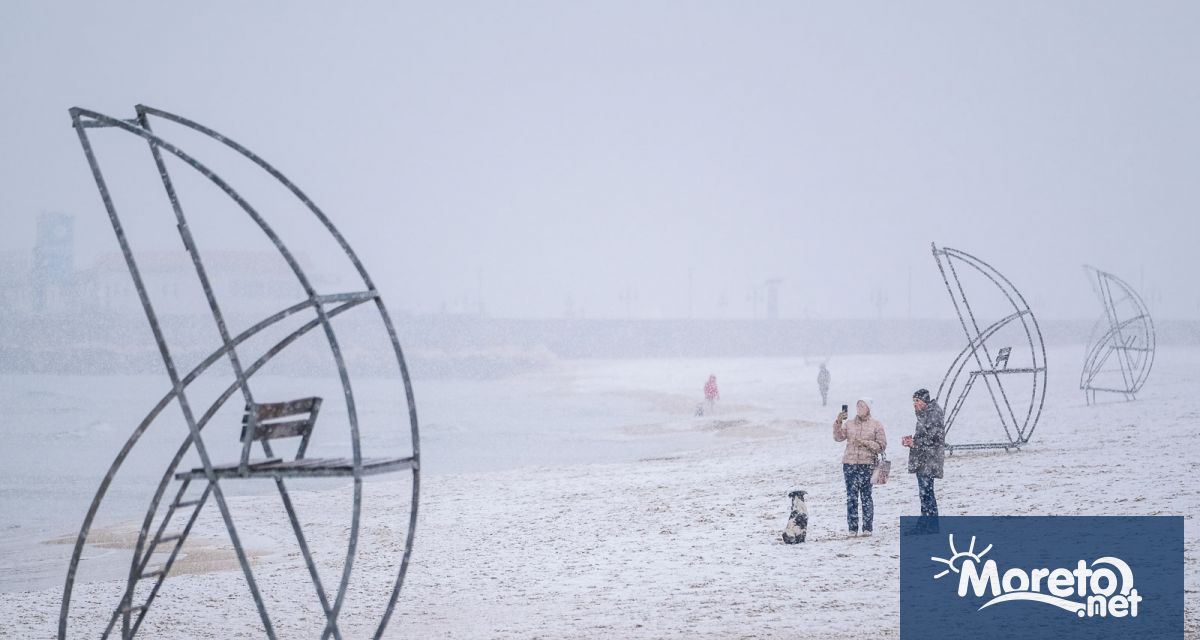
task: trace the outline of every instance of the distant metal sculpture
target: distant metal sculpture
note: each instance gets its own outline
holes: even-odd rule
[[[101,502],[130,450],[170,403],[178,403],[189,432],[164,472],[146,512],[134,551],[123,597],[99,636],[106,639],[119,624],[122,639],[135,636],[208,498],[215,500],[268,638],[277,636],[222,490],[221,482],[259,478],[274,480],[326,619],[322,638],[341,638],[338,619],[347,591],[359,537],[363,477],[408,469],[412,475],[411,504],[404,550],[390,597],[373,636],[379,638],[389,622],[407,571],[414,539],[419,492],[419,433],[412,386],[397,335],[379,293],[354,252],[322,211],[280,172],[241,145],[197,123],[160,110],[138,105],[135,119],[123,120],[80,108],[71,108],[70,114],[120,246],[170,380],[170,389],[135,429],[112,464],[93,499],[78,536],[65,583],[59,622],[59,639],[66,639],[72,591],[84,547]],[[88,129],[109,128],[136,135],[147,142],[223,344],[189,372],[178,371],[89,139]],[[231,198],[271,241],[307,295],[303,299],[263,319],[238,335],[231,336],[163,156],[165,152],[192,168]],[[151,117],[175,123],[228,146],[282,184],[313,214],[344,251],[361,278],[363,290],[320,294],[285,244],[258,212],[217,174],[151,130]],[[355,398],[332,319],[366,302],[373,302],[392,345],[407,403],[411,456],[367,459],[361,450]],[[344,391],[352,458],[305,458],[307,445],[315,425],[322,399],[313,397],[274,403],[261,403],[252,392],[252,376],[290,345],[318,326],[323,330]],[[284,480],[334,476],[353,478],[353,505],[346,556],[336,594],[328,599]],[[245,403],[240,460],[229,464],[213,464],[200,432],[233,395],[239,391]],[[227,359],[235,379],[202,414],[189,401],[189,385],[221,359]],[[244,361],[247,340],[298,312],[312,317],[265,351]],[[294,459],[286,460],[272,452],[272,440],[301,437]],[[202,466],[176,472],[185,454],[194,447]],[[169,553],[161,566],[150,569],[151,556],[169,544]],[[171,531],[166,530],[177,512],[182,515],[183,527]],[[250,460],[253,444],[258,443],[267,459]],[[173,498],[164,505],[163,499],[172,482],[179,482]],[[200,494],[187,495],[193,479],[204,485]],[[149,593],[135,597],[136,587],[150,583]],[[161,510],[162,516],[152,535],[151,528]]]
[[[1085,271],[1104,308],[1104,316],[1097,321],[1089,340],[1079,385],[1090,405],[1094,401],[1098,391],[1122,394],[1126,400],[1132,400],[1145,383],[1153,364],[1156,347],[1156,332],[1151,316],[1142,298],[1129,284],[1112,274],[1084,264]],[[1115,354],[1121,381],[1106,366]]]
[[[949,367],[937,392],[937,400],[946,411],[947,451],[1000,448],[1016,450],[1028,442],[1038,422],[1044,403],[1046,388],[1046,361],[1045,346],[1036,318],[1023,297],[1011,282],[990,265],[976,257],[956,249],[940,248],[933,244],[932,251],[967,339],[967,344]],[[949,444],[949,436],[965,400],[979,379],[983,381],[1004,431],[1006,441]],[[963,286],[956,265],[969,267],[986,278],[1003,294],[1012,312],[981,329]],[[1021,346],[1020,354],[1029,353],[1028,364],[1018,367],[1009,367],[1014,345],[993,345],[989,343],[1002,329],[1018,322],[1023,330],[1026,344]],[[1021,393],[1028,393],[1030,403],[1024,414],[1013,406],[1013,385],[1004,381],[1018,379]],[[971,361],[976,368],[969,370],[965,384],[958,388],[961,377]]]

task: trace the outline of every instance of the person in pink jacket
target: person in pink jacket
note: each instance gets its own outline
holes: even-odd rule
[[[836,442],[847,442],[842,462],[847,494],[847,520],[851,536],[859,536],[859,509],[861,503],[861,536],[871,536],[873,528],[873,503],[871,477],[879,454],[886,450],[886,434],[883,425],[871,416],[870,399],[861,399],[857,402],[855,418],[849,419],[845,411],[839,413],[833,425],[833,437]]]
[[[710,374],[708,379],[703,388],[705,400],[705,410],[708,414],[712,414],[715,408],[715,402],[720,399],[719,391],[715,374]]]

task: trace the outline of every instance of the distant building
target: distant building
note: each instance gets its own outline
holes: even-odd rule
[[[0,312],[15,314],[83,314],[100,313],[141,316],[142,312],[124,255],[118,252],[103,254],[83,269],[76,264],[74,215],[61,213],[43,213],[38,216],[32,251],[0,252]],[[205,268],[223,312],[230,317],[260,319],[297,303],[308,297],[284,259],[274,250],[205,250],[203,254]],[[159,316],[194,316],[207,319],[211,314],[190,254],[181,249],[168,251],[139,251],[136,255],[138,268],[155,311]],[[305,255],[294,256],[320,293],[335,293],[321,273],[315,273]]]
[[[778,299],[779,286],[783,280],[776,278],[772,278],[765,281],[766,293],[766,317],[769,319],[775,319],[779,318]]]
[[[285,261],[277,253],[261,251],[205,251],[203,255],[205,268],[216,298],[224,313],[233,316],[261,317],[274,313],[303,300],[307,296]],[[209,316],[210,310],[190,255],[182,251],[140,252],[135,259],[151,302],[157,314]],[[100,256],[93,265],[78,274],[80,306],[113,313],[141,313],[128,267],[122,254],[111,253]]]
[[[60,310],[72,300],[70,294],[74,283],[74,216],[62,213],[43,213],[38,216],[32,266],[32,305],[34,311]]]

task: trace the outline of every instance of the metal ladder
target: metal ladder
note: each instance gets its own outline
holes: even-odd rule
[[[165,514],[154,536],[147,545],[144,553],[140,559],[134,559],[136,570],[133,575],[137,577],[128,584],[124,595],[100,638],[105,639],[109,637],[119,619],[123,619],[122,626],[122,637],[126,639],[133,638],[171,569],[201,510],[211,493],[212,486],[208,484],[198,498],[184,500],[185,495],[191,483],[191,478],[185,478]],[[163,566],[147,571],[152,556],[160,544],[173,544]],[[167,528],[177,510],[192,508],[184,527],[176,532],[167,534]],[[137,584],[151,579],[155,580],[145,600],[140,604],[133,604]]]

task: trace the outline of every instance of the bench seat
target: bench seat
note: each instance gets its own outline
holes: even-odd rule
[[[239,463],[216,465],[212,468],[217,478],[263,478],[286,477],[344,477],[353,476],[353,460],[349,458],[307,458],[298,460],[284,461],[278,457],[264,460],[250,461],[245,475],[239,472]],[[402,458],[362,458],[362,476],[375,475],[414,468],[415,464],[412,457]],[[175,474],[175,478],[181,480],[187,478],[206,478],[205,469],[201,467]]]

